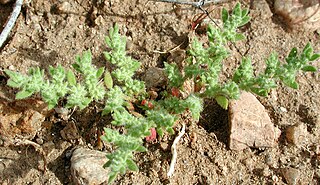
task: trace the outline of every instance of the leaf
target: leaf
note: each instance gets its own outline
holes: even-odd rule
[[[113,80],[111,74],[107,69],[105,72],[104,80],[105,86],[109,89],[111,89],[113,86]]]
[[[100,67],[102,68],[99,68],[96,74],[96,78],[100,78],[104,71],[104,67]]]
[[[304,47],[303,52],[308,59],[311,58],[312,52],[313,54],[313,49],[310,43],[306,43],[308,44]]]
[[[148,149],[143,146],[139,145],[137,149],[136,150],[136,151],[141,152],[146,152],[147,150]]]
[[[17,83],[11,79],[10,78],[7,82],[7,85],[14,88],[19,88],[23,85],[21,84]]]
[[[111,184],[115,179],[118,174],[117,172],[109,172],[108,176],[109,176],[108,180],[108,184]]]
[[[317,68],[313,66],[309,65],[305,65],[307,66],[304,66],[301,70],[308,72],[316,72],[317,70]]]
[[[222,10],[222,15],[221,15],[223,23],[226,23],[228,21],[229,17],[228,11],[224,8]]]
[[[316,53],[318,54],[313,54],[309,59],[309,61],[313,61],[318,59],[320,56],[320,54]]]
[[[54,109],[53,108],[57,105],[55,103],[49,102],[48,105],[48,110]]]
[[[174,131],[172,127],[168,127],[166,130],[168,133],[173,134],[174,134]]]
[[[215,99],[220,106],[224,109],[227,110],[228,106],[228,99],[224,96],[218,96],[216,97],[215,98]]]
[[[73,63],[75,64],[72,64],[72,66],[77,72],[81,72],[80,67],[77,63]],[[80,57],[78,55],[76,58],[76,62],[79,58],[80,61]]]
[[[295,58],[297,56],[298,52],[298,51],[296,47],[292,48],[292,49],[289,54],[288,57],[289,58]]]
[[[88,50],[84,52],[82,56],[81,61],[83,63],[90,63],[91,65],[92,61],[92,57],[91,52],[92,51]]]
[[[245,40],[244,39],[246,38],[243,34],[239,33],[238,32],[235,36],[235,41]]]
[[[71,70],[68,70],[67,75],[67,80],[70,85],[75,86],[76,84],[76,78],[74,74]]]
[[[107,168],[110,167],[110,166],[112,163],[111,159],[110,161],[109,159],[103,166],[103,168]]]
[[[127,159],[126,162],[128,169],[132,171],[138,171],[139,169],[135,162],[133,160],[129,159]]]
[[[162,137],[164,134],[162,128],[158,128],[156,129],[158,134],[158,135]]]
[[[16,94],[16,99],[23,99],[28,97],[32,95],[34,92],[26,91],[27,90],[23,90],[19,92]]]
[[[241,8],[240,3],[237,3],[234,8],[232,12],[233,15],[237,17],[240,17],[241,15]]]
[[[243,9],[241,13],[241,15],[243,18],[246,17],[249,11],[249,9]]]
[[[240,24],[237,26],[239,27],[243,26],[249,22],[250,21],[250,17],[246,17],[242,19]]]

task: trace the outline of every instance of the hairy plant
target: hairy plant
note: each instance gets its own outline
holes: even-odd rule
[[[300,54],[297,48],[293,48],[286,59],[286,63],[281,62],[278,58],[276,53],[272,53],[266,60],[266,69],[255,77],[250,57],[244,57],[241,63],[234,73],[232,78],[223,82],[219,78],[223,65],[223,61],[231,54],[226,44],[244,39],[244,35],[237,32],[238,28],[249,22],[248,9],[241,9],[239,2],[230,14],[226,9],[222,9],[222,16],[223,24],[222,28],[209,25],[208,30],[208,36],[209,40],[208,47],[204,47],[196,38],[191,45],[185,67],[181,69],[174,63],[165,63],[165,69],[168,80],[167,92],[162,92],[163,96],[161,100],[149,100],[144,82],[133,78],[136,71],[140,67],[140,63],[126,54],[126,38],[120,35],[118,26],[111,28],[105,41],[111,51],[104,53],[105,59],[117,68],[111,72],[102,68],[98,69],[92,65],[92,57],[90,51],[84,52],[82,56],[77,56],[76,61],[72,66],[76,73],[71,70],[66,70],[59,65],[55,67],[49,66],[49,79],[44,78],[44,70],[37,68],[31,68],[27,75],[5,69],[6,74],[10,77],[7,84],[12,87],[21,89],[16,95],[17,100],[26,98],[36,93],[40,93],[44,101],[48,103],[49,110],[58,105],[60,99],[66,98],[67,102],[65,106],[69,108],[74,107],[85,108],[93,101],[105,101],[105,106],[102,112],[103,115],[110,115],[113,119],[110,124],[123,128],[123,132],[108,128],[104,128],[103,140],[114,145],[113,153],[107,153],[108,162],[103,166],[110,169],[109,178],[109,183],[113,182],[119,173],[124,174],[128,170],[137,171],[138,167],[134,161],[134,152],[143,152],[147,150],[143,145],[144,139],[151,134],[151,130],[155,129],[161,137],[165,132],[174,133],[173,126],[181,114],[188,110],[192,115],[195,121],[199,120],[203,107],[203,98],[214,98],[223,108],[227,109],[229,100],[238,98],[241,90],[250,91],[261,96],[266,96],[272,88],[277,88],[277,80],[297,90],[298,85],[295,79],[300,70],[313,72],[317,70],[314,66],[310,65],[310,61],[314,61],[319,58],[320,54],[314,54],[311,45],[307,44]],[[195,90],[187,93],[184,87],[186,82],[192,82]],[[135,112],[138,107],[143,110],[139,113]]]

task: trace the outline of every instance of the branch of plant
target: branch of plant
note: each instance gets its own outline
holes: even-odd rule
[[[182,128],[179,134],[175,139],[171,147],[172,158],[171,161],[168,173],[167,174],[167,175],[169,178],[173,176],[174,174],[174,170],[177,159],[177,145],[182,136],[185,134],[185,126],[186,128],[185,124],[182,124]]]
[[[13,10],[11,14],[10,18],[5,27],[1,33],[0,38],[0,48],[2,47],[4,42],[5,42],[9,35],[20,13],[22,4],[23,4],[23,0],[16,0],[16,2]]]

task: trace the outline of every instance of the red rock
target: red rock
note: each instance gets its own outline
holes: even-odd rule
[[[260,148],[267,147],[271,147],[275,146],[278,139],[280,135],[281,131],[273,125],[263,105],[257,100],[255,96],[250,93],[246,92],[242,92],[239,100],[234,100],[230,102],[229,107],[230,136],[229,141],[229,145],[230,149],[235,150],[242,150],[248,147]]]

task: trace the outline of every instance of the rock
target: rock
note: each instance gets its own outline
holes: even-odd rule
[[[289,142],[297,146],[302,146],[308,143],[308,136],[309,134],[307,130],[307,126],[306,125],[301,123],[301,124],[296,125],[292,126],[289,126],[286,131],[286,138],[288,141]]]
[[[163,69],[155,67],[150,67],[146,72],[145,77],[146,87],[148,88],[155,87],[159,87],[165,84],[166,80],[166,78],[165,71]]]
[[[267,0],[253,0],[252,3],[251,8],[254,10],[256,10],[260,12],[260,15],[262,19],[266,19],[272,17],[273,15],[273,13],[272,13],[268,4],[266,1]]]
[[[56,12],[60,14],[66,14],[71,12],[72,11],[71,6],[72,5],[68,2],[66,1],[61,3],[60,3],[56,5]]]
[[[281,0],[275,0],[274,6],[275,12],[283,17],[289,27],[293,29],[299,29],[301,28],[307,30],[314,31],[320,28],[320,4],[318,0],[285,0],[287,1]]]
[[[103,183],[107,183],[109,170],[103,168],[103,165],[107,162],[106,153],[83,148],[78,148],[74,150],[74,151],[71,158],[71,173],[73,181],[76,185],[99,185]]]
[[[239,100],[234,100],[230,102],[229,107],[230,134],[229,143],[230,149],[235,150],[242,150],[248,147],[260,148],[265,147],[271,147],[275,146],[278,139],[281,133],[281,131],[273,125],[265,109],[261,103],[257,100],[255,96],[250,93],[246,92],[242,92],[240,96]]]
[[[73,121],[68,122],[67,124],[60,132],[62,138],[68,141],[76,140],[80,138],[80,135],[78,130],[77,127]]]
[[[285,168],[281,170],[282,174],[286,181],[288,185],[294,185],[298,184],[300,177],[300,172],[299,170],[294,168],[288,167],[289,168]]]

